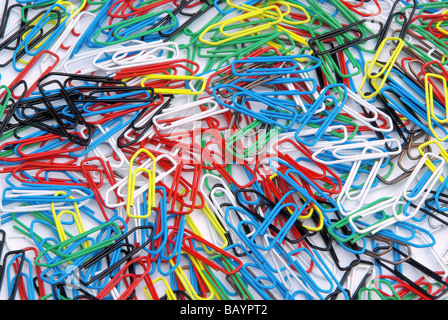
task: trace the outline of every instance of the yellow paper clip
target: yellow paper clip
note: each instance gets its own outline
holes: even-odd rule
[[[378,95],[386,82],[389,75],[398,57],[404,46],[405,42],[403,39],[396,37],[390,37],[384,39],[380,44],[372,60],[366,62],[366,66],[365,75],[358,90],[360,95],[365,99],[368,100]],[[377,61],[386,44],[391,41],[397,41],[397,44],[391,55],[389,59],[381,68],[376,74],[372,74],[374,67],[380,65]],[[373,80],[377,80],[382,77],[381,83],[375,88],[375,91],[367,95],[362,92],[362,88],[363,88],[367,79]]]
[[[271,0],[265,3],[261,2],[256,6],[249,5],[244,3],[240,5],[236,5],[229,0],[226,0],[227,5],[231,8],[233,8],[244,11],[250,12],[258,10],[264,7],[275,6],[280,8],[280,6],[284,6],[288,9],[282,13],[283,17],[281,22],[291,25],[299,25],[309,23],[311,20],[309,13],[304,7],[298,4],[286,1],[279,1]],[[284,18],[291,13],[291,8],[297,9],[304,14],[305,18],[304,20],[294,20],[293,19],[289,20]]]
[[[311,16],[310,16],[308,11],[302,6],[298,4],[290,2],[284,1],[270,1],[269,0],[268,5],[280,5],[285,6],[288,8],[287,13],[283,13],[283,20],[282,22],[289,25],[300,25],[309,23],[311,20]],[[304,20],[285,19],[285,18],[289,13],[291,11],[291,7],[297,9],[305,16]]]
[[[433,144],[437,146],[439,150],[438,152],[430,148],[431,152],[432,153],[441,157],[446,161],[448,162],[448,153],[441,145],[438,140],[429,140],[419,145],[418,148],[419,153],[423,156],[425,155],[425,151],[429,145]],[[425,162],[425,164],[432,172],[436,172],[436,167],[431,160],[431,159],[428,158]],[[442,182],[444,181],[444,177],[440,176],[439,180]]]
[[[70,10],[71,19],[73,18],[81,12],[82,12],[87,5],[88,0],[82,0],[81,3],[77,9],[75,11],[73,4],[70,2],[66,0],[58,0],[57,3],[63,6],[66,5],[72,8]]]
[[[156,160],[150,151],[144,148],[140,148],[131,158],[129,167],[128,182],[128,188],[126,206],[126,211],[128,216],[132,218],[144,219],[149,217],[151,213],[151,209],[156,206],[155,203],[156,194],[155,187]],[[130,208],[134,205],[134,197],[135,181],[136,177],[140,172],[144,172],[148,174],[148,213],[143,215],[135,215],[130,212]],[[136,158],[142,152],[147,154],[152,160],[152,171],[144,167],[139,167],[134,172],[133,165]]]
[[[61,210],[57,215],[55,208],[55,202],[51,202],[51,210],[54,220],[56,229],[59,236],[61,243],[68,239],[65,231],[63,227],[61,222],[61,218],[64,214],[68,214],[72,216],[74,220],[76,226],[79,233],[80,234],[85,232],[85,230],[81,217],[80,213],[79,208],[76,202],[73,202],[74,206],[74,211],[70,210]],[[68,193],[62,191],[55,192],[55,196],[63,195]],[[89,245],[88,241],[83,242],[83,248],[87,248]],[[68,196],[68,199],[75,199],[71,196]]]
[[[436,23],[436,29],[440,32],[446,35],[448,35],[448,31],[444,30],[441,26],[442,23],[447,21],[445,20],[441,20]],[[448,14],[448,9],[444,10],[441,14],[442,15]]]
[[[144,87],[146,86],[145,83],[148,80],[152,79],[173,80],[196,81],[201,81],[202,85],[198,91],[194,91],[190,89],[173,89],[168,87],[166,88],[154,88],[154,93],[159,94],[175,94],[194,95],[198,95],[202,93],[205,89],[207,81],[204,77],[193,76],[171,75],[167,75],[151,74],[149,75],[145,75],[141,82],[141,86]]]
[[[431,73],[426,73],[425,76],[425,91],[426,97],[427,117],[428,127],[435,138],[439,141],[445,141],[448,139],[448,135],[442,138],[435,132],[433,124],[433,119],[438,123],[443,124],[448,122],[448,110],[446,109],[448,106],[448,98],[447,94],[448,92],[448,88],[446,79],[442,76],[437,74]],[[434,98],[433,85],[429,82],[430,78],[435,78],[441,80],[443,85],[444,95],[445,99],[444,103],[445,113],[445,118],[441,119],[436,116],[434,110]]]
[[[283,16],[281,21],[276,25],[277,31],[282,32],[286,32],[295,42],[299,43],[304,46],[309,47],[307,40],[303,37],[291,31],[287,28],[284,27],[279,23],[295,26],[309,23],[311,21],[311,17],[308,11],[303,7],[297,4],[284,1],[269,1],[265,6],[275,6],[279,5],[287,7],[287,11],[282,13]],[[248,11],[253,12],[251,11],[259,10],[261,5],[265,5],[261,2],[258,6],[252,6],[245,4],[241,4],[241,6],[235,5],[231,1],[227,0],[228,6],[234,8],[241,10]],[[285,17],[291,12],[291,8],[297,9],[303,13],[305,17],[305,20],[300,20],[286,19]],[[269,42],[269,45],[279,48],[279,45],[273,42]],[[303,62],[302,60],[298,62]]]
[[[271,28],[276,25],[283,21],[284,15],[277,6],[270,6],[263,8],[254,10],[236,17],[231,18],[211,25],[204,29],[200,35],[198,39],[202,42],[211,46],[217,46],[243,37],[252,35]],[[234,23],[240,23],[247,19],[253,18],[258,16],[260,19],[260,24],[256,26],[239,31],[234,32],[230,33],[225,32],[224,28]],[[216,41],[211,41],[204,39],[205,34],[214,29],[218,27],[221,32],[226,38]],[[268,17],[274,19],[267,21],[262,21]],[[276,12],[276,14],[273,13],[272,10]]]

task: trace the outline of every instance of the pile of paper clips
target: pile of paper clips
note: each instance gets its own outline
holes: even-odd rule
[[[138,300],[398,300],[445,299],[448,295],[448,233],[447,141],[448,137],[448,1],[424,0],[3,0],[0,34],[0,174],[2,180],[0,206],[0,294],[8,299],[23,300]]]

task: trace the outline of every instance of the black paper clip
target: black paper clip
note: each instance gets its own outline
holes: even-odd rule
[[[314,55],[319,56],[321,55],[332,54],[351,48],[351,47],[362,43],[376,38],[383,34],[383,25],[380,21],[380,30],[377,34],[373,34],[367,37],[362,37],[362,32],[357,26],[363,23],[367,22],[367,19],[363,19],[358,21],[340,28],[311,38],[307,41]],[[322,51],[318,50],[317,42],[324,43],[326,39],[329,40],[342,35],[351,32],[359,34],[359,36],[351,40],[349,40],[338,46],[332,46],[332,48]]]

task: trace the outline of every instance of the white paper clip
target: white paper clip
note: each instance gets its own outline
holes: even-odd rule
[[[159,130],[164,132],[170,130],[180,127],[184,129],[186,125],[191,124],[196,121],[198,121],[209,118],[209,117],[227,112],[229,110],[226,108],[221,108],[217,102],[212,98],[204,98],[193,102],[172,107],[166,109],[161,113],[153,117],[153,122],[154,126]],[[175,116],[180,119],[174,121],[169,124],[165,124],[161,123],[164,119],[170,119]],[[202,112],[197,108],[200,106],[207,106],[207,110]]]
[[[367,112],[371,111],[372,115],[371,117],[364,116],[354,110],[346,103],[342,109],[352,117],[362,123],[362,125],[368,127],[373,131],[387,133],[392,131],[394,127],[392,120],[389,115],[383,112],[373,105],[366,100],[361,98],[358,94],[347,88],[347,92],[349,97],[357,103],[365,108]],[[380,116],[385,119],[387,124],[384,128],[374,126],[371,122],[379,119],[379,115]]]
[[[22,206],[20,205],[9,205],[4,206],[2,201],[0,201],[0,212],[4,213],[21,212],[48,211],[52,211],[51,202],[60,204],[54,207],[57,210],[71,210],[75,209],[75,205],[67,205],[67,202],[64,202],[64,198],[59,200],[56,196],[55,198],[47,203],[37,204],[31,204]],[[9,192],[8,198],[10,199],[17,198],[17,202],[26,203],[19,197],[24,196],[54,196],[58,190],[24,190],[14,189]],[[83,198],[87,196],[87,194],[80,190],[75,188],[76,189],[72,189],[72,194],[79,194]],[[89,201],[89,197],[88,199],[80,200],[77,204],[78,208],[83,207]]]
[[[387,139],[368,141],[349,143],[321,148],[314,152],[311,158],[317,162],[329,165],[330,164],[336,164],[364,160],[369,160],[383,158],[393,156],[401,153],[402,147],[398,139],[392,138]],[[319,155],[325,152],[329,152],[334,159],[334,160],[319,159]],[[391,151],[384,150],[384,144],[392,144]],[[394,151],[393,148],[397,148]]]
[[[100,70],[102,70],[113,73],[124,68],[140,67],[140,66],[163,62],[166,62],[179,59],[180,55],[178,44],[174,42],[164,42],[160,41],[144,43],[128,46],[121,46],[109,48],[105,48],[101,51],[97,53],[93,60],[93,65]],[[104,61],[104,55],[110,56],[110,59]],[[172,56],[168,57],[169,53]]]
[[[363,161],[358,161],[354,163],[340,193],[336,199],[336,202],[342,216],[347,216],[357,211],[363,207],[368,196],[371,190],[372,185],[380,169],[384,159],[383,158],[376,160],[363,184],[362,189],[352,189],[353,182],[355,178],[358,174],[359,169]],[[346,201],[351,205],[349,209],[347,208]]]
[[[89,25],[90,25],[91,21],[84,21],[88,18],[92,18],[92,21],[95,17],[94,14],[87,11],[83,11],[76,15],[75,17],[71,18],[64,31],[57,39],[48,50],[60,57],[60,61],[54,69],[54,71],[58,71],[62,67],[64,63],[69,57],[74,48],[74,45],[69,46],[63,44],[76,30],[76,33],[81,34],[86,30]],[[46,63],[48,59],[48,55],[41,60],[40,68],[42,73],[48,66]],[[83,29],[74,30],[79,27]],[[70,43],[73,44],[73,42]]]

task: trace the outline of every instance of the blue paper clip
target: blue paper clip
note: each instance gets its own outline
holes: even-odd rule
[[[149,247],[145,247],[144,250],[149,254],[153,256],[157,256],[166,248],[168,232],[167,228],[168,224],[167,216],[167,205],[166,198],[167,196],[165,187],[156,186],[156,192],[161,192],[161,198],[157,210],[154,210],[156,215],[155,222],[150,222],[148,217],[142,220],[142,225],[154,225],[154,230],[160,230],[159,232],[152,235],[152,239],[154,243]],[[143,210],[148,210],[146,202]],[[153,247],[157,243],[159,247]]]
[[[236,60],[232,61],[230,65],[232,71],[235,76],[246,77],[250,76],[273,75],[277,75],[281,74],[285,75],[290,74],[305,74],[313,71],[320,67],[322,63],[320,59],[310,55],[303,54],[301,55],[273,56],[261,57],[249,57],[244,60]],[[239,72],[235,65],[237,64],[254,63],[274,63],[276,62],[287,62],[292,64],[291,66],[278,68],[271,67],[261,68],[246,68],[244,73]],[[298,59],[304,59],[306,58],[316,63],[307,68],[301,69],[299,66]],[[282,80],[287,80],[283,78]]]
[[[280,281],[275,276],[274,271],[272,271],[264,264],[258,259],[251,254],[252,252],[247,249],[243,246],[238,244],[232,244],[224,249],[227,251],[236,249],[244,253],[244,256],[251,260],[247,261],[240,270],[240,275],[245,281],[246,285],[252,287],[263,300],[271,300],[276,299],[271,292],[271,290],[280,293],[282,298],[288,297],[288,291]],[[252,269],[258,271],[253,273]]]
[[[390,107],[398,111],[403,116],[410,120],[423,131],[433,136],[433,134],[426,124],[421,121],[421,119],[427,119],[427,113],[425,103],[419,101],[418,97],[424,97],[425,95],[424,91],[399,71],[394,69],[390,72],[397,74],[409,88],[409,89],[404,88],[390,77],[389,76],[390,81],[388,85],[384,86],[381,90],[381,94],[386,98]],[[446,135],[448,132],[444,127],[437,122],[434,122],[435,126],[439,129]],[[391,96],[389,92],[398,95],[400,100],[406,107],[403,106]],[[411,89],[417,96],[412,96]],[[438,108],[442,108],[440,104]]]
[[[295,136],[296,140],[303,144],[308,146],[312,146],[316,144],[320,139],[332,122],[342,109],[347,101],[348,97],[347,92],[347,87],[342,84],[335,84],[325,87],[321,92],[319,98],[315,101],[310,109],[303,115],[298,119],[300,126],[296,131]],[[314,135],[314,139],[310,141],[309,139],[301,139],[299,136],[300,132],[310,121],[314,115],[316,110],[321,107],[321,105],[327,100],[332,100],[334,104],[334,108],[330,112],[326,112],[327,114],[325,117],[316,133]],[[332,95],[328,94],[329,90],[336,87],[341,87],[343,90],[343,96],[342,101],[338,102],[337,98]]]
[[[347,295],[346,291],[330,270],[317,250],[313,250],[313,253],[307,248],[299,248],[288,253],[290,261],[293,265],[299,272],[302,276],[304,280],[304,284],[312,290],[320,300],[326,299],[322,294],[329,294],[334,291],[336,286],[342,292],[346,300],[350,300],[349,296]],[[328,289],[322,288],[306,271],[303,266],[298,263],[296,259],[293,258],[294,255],[301,252],[304,252],[310,257],[314,264],[314,266],[318,268],[321,273],[327,281],[329,285]]]
[[[179,257],[181,253],[182,245],[182,241],[184,234],[184,230],[186,221],[185,216],[170,215],[167,219],[179,219],[179,226],[176,231],[177,233],[174,241],[172,241],[176,244],[168,249],[172,252],[170,253],[166,253],[166,247],[160,252],[157,258],[157,271],[164,276],[168,276],[172,274],[179,265],[180,261]],[[173,259],[177,260],[175,262],[167,271],[163,270],[163,265],[162,261],[169,261]]]
[[[67,9],[59,4],[56,3],[49,7],[42,17],[40,18],[38,22],[25,37],[20,43],[13,53],[13,67],[15,71],[19,72],[23,70],[23,68],[19,68],[16,61],[18,52],[23,49],[27,55],[33,56],[37,55],[41,52],[48,49],[51,45],[63,31],[65,28],[65,24],[60,21],[59,25],[54,28],[49,36],[47,36],[44,42],[40,44],[38,49],[34,52],[30,52],[28,45],[31,40],[36,36],[38,32],[42,30],[48,22],[52,20],[51,14],[58,13],[58,20],[64,21],[70,19],[70,14]],[[67,16],[61,19],[61,12],[64,12]]]

